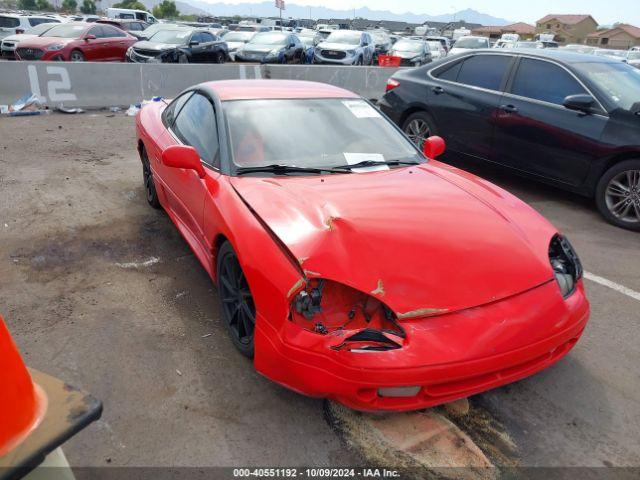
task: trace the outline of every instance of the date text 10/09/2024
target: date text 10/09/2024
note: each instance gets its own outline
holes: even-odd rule
[[[399,478],[400,474],[396,470],[380,468],[280,468],[237,468],[233,470],[233,478],[249,478],[253,477],[262,478]]]

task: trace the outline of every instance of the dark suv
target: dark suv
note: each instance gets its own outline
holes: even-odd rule
[[[624,63],[598,56],[552,50],[515,50],[502,52],[483,50],[444,59],[422,68],[400,71],[389,80],[386,93],[379,105],[418,145],[429,135],[440,134],[446,141],[450,159],[463,158],[484,161],[595,199],[599,210],[606,219],[617,226],[640,231],[640,71]]]

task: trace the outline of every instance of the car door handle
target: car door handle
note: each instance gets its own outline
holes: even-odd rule
[[[440,94],[444,93],[445,91],[442,87],[438,86],[436,86],[432,88],[432,90],[434,93],[439,95]]]
[[[518,112],[518,108],[516,106],[509,104],[505,105],[501,105],[499,108],[505,112],[510,113],[516,113]]]

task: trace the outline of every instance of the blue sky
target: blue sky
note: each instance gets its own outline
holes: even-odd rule
[[[376,10],[389,10],[399,14],[409,11],[414,13],[443,14],[470,8],[498,17],[516,21],[534,22],[548,13],[565,13],[590,14],[601,24],[609,24],[619,21],[640,26],[640,0],[436,0],[285,0],[300,5],[321,5],[329,8],[344,9],[357,8],[366,6]],[[218,2],[223,3],[238,3],[245,2],[258,3],[265,0],[204,0],[210,3]]]

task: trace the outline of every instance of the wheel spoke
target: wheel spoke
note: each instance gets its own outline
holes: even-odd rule
[[[253,325],[255,322],[254,316],[246,302],[242,302],[242,303],[241,307],[248,321],[249,320]]]
[[[607,194],[619,197],[629,193],[629,188],[617,181],[612,181],[608,186],[607,190]]]
[[[221,276],[220,280],[223,286],[227,289],[228,293],[232,295],[232,296],[236,296],[237,290],[225,276]]]

